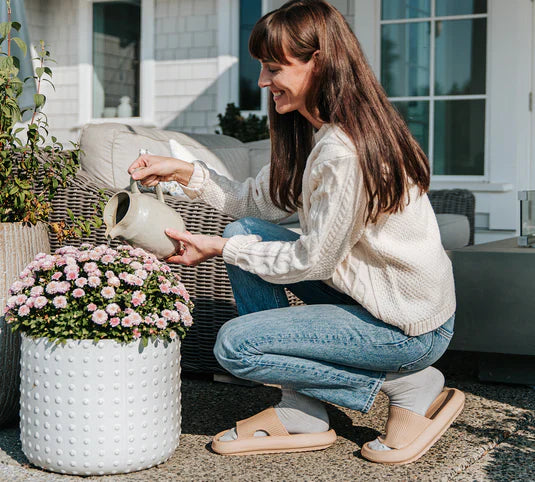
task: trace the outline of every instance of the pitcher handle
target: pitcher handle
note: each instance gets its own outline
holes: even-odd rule
[[[164,198],[162,188],[160,183],[158,183],[155,188],[157,199],[164,204],[166,204]],[[130,177],[130,191],[133,193],[139,194],[140,192],[137,182],[137,181]]]

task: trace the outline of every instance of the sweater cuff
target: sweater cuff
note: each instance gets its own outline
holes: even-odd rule
[[[191,177],[187,185],[181,185],[183,191],[190,199],[194,199],[200,195],[205,180],[209,175],[207,170],[203,163],[199,161],[194,161],[193,163],[194,169]]]
[[[228,239],[224,246],[222,254],[225,263],[234,265],[238,265],[238,256],[241,250],[248,246],[262,241],[262,238],[258,235],[235,235]]]

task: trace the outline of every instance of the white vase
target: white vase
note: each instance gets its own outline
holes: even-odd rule
[[[13,282],[18,278],[20,273],[34,258],[40,252],[50,253],[50,248],[47,228],[42,222],[34,226],[29,226],[22,223],[0,223],[0,426],[15,421],[19,407],[19,382],[20,334],[11,332],[11,327],[6,324],[4,316],[5,307],[8,297],[8,291]]]
[[[132,106],[130,102],[130,97],[128,96],[124,96],[120,98],[120,103],[117,108],[117,113],[118,117],[123,118],[127,118],[132,117]]]
[[[68,340],[65,345],[55,344],[43,338],[34,339],[23,335],[21,351],[21,439],[23,452],[31,463],[50,471],[79,475],[96,475],[126,473],[151,467],[167,460],[178,446],[181,426],[180,373],[180,341],[150,343],[145,347],[139,342],[121,344],[111,340],[102,340],[96,343],[90,340]]]

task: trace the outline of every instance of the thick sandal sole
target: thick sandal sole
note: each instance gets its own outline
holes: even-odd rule
[[[396,460],[389,460],[396,455],[400,451],[395,449],[388,451],[379,451],[371,449],[367,443],[361,448],[361,455],[370,461],[387,465],[403,465],[411,463],[419,459],[435,444],[451,425],[463,410],[465,403],[464,394],[458,390],[454,389],[451,389],[455,395],[464,397],[460,405],[450,417],[437,434],[419,451],[404,458]],[[407,447],[401,450],[407,449]]]

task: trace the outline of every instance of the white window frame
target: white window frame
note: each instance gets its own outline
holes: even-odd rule
[[[79,8],[79,34],[78,38],[79,52],[79,124],[112,122],[127,123],[135,125],[154,125],[155,114],[154,107],[155,72],[154,47],[155,0],[141,0],[141,30],[140,53],[140,116],[125,118],[116,117],[110,118],[94,118],[92,113],[93,109],[93,66],[92,62],[93,24],[93,4],[110,0],[78,0]]]
[[[239,106],[239,22],[240,0],[218,0],[217,10],[218,12],[218,71],[219,75],[218,88],[218,99],[217,104],[218,112],[224,114],[227,103],[233,103]],[[241,114],[245,116],[252,114],[259,116],[267,115],[268,95],[267,89],[263,88],[261,91],[261,110],[242,110]],[[271,10],[273,0],[262,0],[262,15]]]
[[[434,137],[435,115],[435,102],[453,100],[485,100],[485,120],[484,133],[485,137],[484,148],[484,158],[483,175],[453,175],[433,174],[434,180],[447,181],[488,182],[489,176],[489,133],[490,129],[489,112],[489,53],[489,37],[488,33],[489,25],[488,20],[492,3],[488,2],[487,13],[482,14],[447,16],[435,16],[435,1],[431,0],[431,17],[384,20],[379,20],[379,34],[382,25],[421,23],[430,22],[430,50],[429,95],[425,96],[397,97],[389,97],[390,102],[405,101],[429,101],[429,113],[428,154],[432,167],[434,160]],[[475,20],[481,18],[486,19],[487,28],[486,77],[485,94],[477,95],[435,95],[435,29],[437,21]],[[380,79],[380,47],[378,64],[379,68],[378,78]]]

